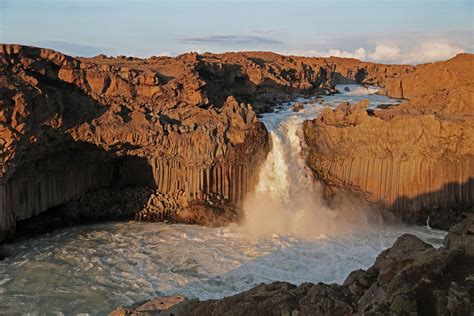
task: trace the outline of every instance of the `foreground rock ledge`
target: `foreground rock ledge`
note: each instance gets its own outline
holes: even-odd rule
[[[343,285],[302,283],[299,287],[282,281],[269,284],[262,284],[248,291],[229,297],[218,300],[201,301],[197,300],[185,300],[181,297],[171,297],[152,300],[117,309],[111,315],[236,315],[414,315],[471,315],[474,308],[474,213],[452,228],[445,239],[445,246],[436,249],[412,235],[406,234],[399,237],[392,247],[383,251],[377,258],[373,266],[366,271],[356,270],[349,274]]]

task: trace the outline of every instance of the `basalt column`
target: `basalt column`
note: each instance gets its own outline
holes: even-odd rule
[[[134,158],[128,158],[120,162],[120,185],[130,185],[147,186],[153,188],[162,193],[176,193],[183,192],[188,200],[206,200],[209,195],[217,195],[236,204],[240,204],[246,194],[253,190],[258,174],[258,166],[251,163],[245,164],[227,164],[218,162],[214,164],[202,166],[190,166],[175,160],[164,160],[160,158],[154,158],[144,161]]]
[[[474,205],[474,121],[471,115],[444,116],[416,112],[414,100],[391,110],[376,110],[375,115],[367,113],[367,101],[354,105],[342,104],[335,110],[327,109],[317,119],[304,122],[304,134],[309,150],[308,164],[313,170],[317,178],[325,184],[328,197],[337,192],[342,191],[355,193],[377,206],[390,210],[400,217],[410,222],[425,223],[429,216],[431,224],[441,228],[446,228],[450,221],[455,222],[462,218],[462,213],[471,210]]]

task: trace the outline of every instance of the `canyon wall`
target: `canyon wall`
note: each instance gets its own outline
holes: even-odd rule
[[[368,113],[366,101],[356,105],[342,104],[335,110],[326,109],[316,120],[304,122],[305,138],[310,148],[308,163],[315,173],[327,186],[329,196],[339,189],[358,194],[375,204],[391,210],[408,221],[423,223],[430,216],[432,225],[443,228],[462,218],[462,212],[471,209],[474,204],[474,56],[464,54],[445,62],[417,66],[414,72],[405,73],[394,79],[387,79],[385,92],[392,96],[402,96],[410,99],[399,106]]]
[[[2,44],[0,50],[0,235],[14,230],[15,222],[38,214],[50,208],[78,198],[88,192],[101,188],[134,185],[151,187],[162,193],[182,193],[189,200],[210,201],[216,197],[238,207],[246,193],[252,190],[257,180],[259,166],[269,150],[268,132],[257,117],[258,113],[271,111],[274,105],[301,95],[327,94],[333,92],[336,83],[369,83],[383,86],[387,95],[411,98],[411,106],[400,106],[400,111],[413,114],[429,111],[438,119],[472,107],[471,91],[453,89],[461,85],[451,68],[441,71],[440,76],[452,84],[445,90],[437,90],[438,96],[430,98],[441,100],[435,110],[424,108],[426,94],[424,88],[410,89],[418,84],[416,78],[430,78],[439,71],[428,66],[383,65],[342,58],[309,58],[262,52],[211,54],[188,53],[175,57],[153,57],[146,59],[121,56],[113,58],[102,55],[91,58],[74,58],[49,49]],[[463,178],[473,165],[463,164],[450,166]],[[320,166],[338,175],[347,162],[339,166],[332,163]],[[402,163],[389,168],[407,170],[428,168],[423,161],[423,166],[409,167]],[[377,118],[387,122],[399,113],[388,110]],[[424,191],[438,186],[437,177],[431,185],[420,184]],[[366,165],[363,155],[355,159],[355,165]],[[463,102],[452,103],[453,95],[458,95]],[[360,184],[369,193],[371,184]],[[453,117],[450,124],[458,124],[458,117]],[[378,199],[382,199],[385,191],[381,190]],[[383,166],[388,165],[382,156]]]
[[[2,237],[14,230],[16,221],[27,219],[51,208],[79,198],[87,192],[101,188],[133,185],[153,188],[163,193],[183,193],[188,201],[199,200],[205,202],[216,197],[238,207],[246,193],[252,190],[258,174],[258,168],[269,150],[268,136],[264,125],[259,121],[250,105],[238,102],[230,95],[217,106],[208,103],[207,99],[199,89],[201,83],[195,70],[186,66],[189,56],[184,56],[179,64],[185,68],[172,79],[166,79],[149,69],[143,74],[124,66],[86,63],[50,50],[4,44],[1,48],[0,102],[0,139],[2,162],[0,196],[0,230]],[[180,67],[173,65],[173,71]]]
[[[263,125],[254,114],[272,110],[272,106],[300,94],[330,93],[337,82],[371,82],[394,77],[399,73],[413,71],[411,66],[387,66],[361,62],[353,59],[289,57],[271,53],[255,52],[198,55],[190,53],[174,57],[153,57],[146,59],[121,56],[112,58],[102,55],[92,58],[75,58],[47,49],[14,45],[0,45],[0,150],[1,182],[0,232],[4,233],[14,230],[16,221],[26,219],[58,205],[77,199],[86,193],[100,188],[132,185],[152,187],[162,193],[183,193],[188,200],[206,200],[218,197],[238,207],[246,193],[252,190],[257,180],[259,166],[269,149],[268,135]]]

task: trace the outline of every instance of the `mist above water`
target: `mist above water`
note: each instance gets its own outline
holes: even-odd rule
[[[383,103],[397,103],[397,101],[380,95],[376,95],[377,87],[366,87],[355,85],[339,85],[338,89],[342,94],[324,97],[324,103],[305,103],[305,109],[299,112],[293,112],[293,103],[282,107],[274,113],[265,114],[262,119],[271,136],[272,148],[261,170],[256,192],[248,197],[244,203],[245,218],[241,227],[248,234],[255,237],[270,236],[274,234],[291,234],[301,237],[325,236],[348,232],[353,229],[361,230],[370,223],[376,223],[380,221],[378,214],[349,197],[330,208],[323,197],[321,185],[315,180],[312,172],[306,164],[306,157],[305,144],[303,133],[303,122],[308,119],[313,119],[326,107],[335,107],[339,102],[346,101],[356,102],[365,98],[369,100],[371,108]],[[309,100],[299,99],[304,102]]]

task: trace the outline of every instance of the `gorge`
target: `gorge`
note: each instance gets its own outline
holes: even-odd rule
[[[153,279],[153,270],[164,270],[162,278],[177,276],[170,284],[150,281],[146,291],[139,291],[132,283],[118,290],[121,294],[107,299],[105,304],[80,299],[63,312],[106,312],[115,306],[163,295],[181,294],[202,299],[221,298],[273,280],[341,283],[352,269],[369,268],[378,253],[392,244],[401,233],[413,233],[438,248],[446,232],[392,222],[395,217],[409,224],[421,224],[446,230],[472,213],[474,194],[474,55],[461,54],[448,61],[416,66],[376,64],[341,58],[308,58],[260,52],[213,54],[188,53],[177,57],[152,57],[148,59],[116,57],[73,58],[48,49],[5,44],[0,46],[0,144],[1,148],[0,241],[14,240],[4,246],[9,256],[0,267],[2,293],[7,296],[28,287],[19,282],[22,268],[35,277],[51,278],[38,267],[54,267],[67,277],[69,268],[76,269],[78,282],[86,285],[103,279],[104,288],[117,286],[123,278],[102,274],[102,270],[118,271],[137,280],[142,272]],[[18,238],[66,226],[117,219],[222,226],[231,224],[230,228],[204,228],[135,223],[76,227],[47,234],[33,244]],[[207,239],[223,248],[201,250],[204,257],[182,255],[163,258],[153,242],[178,248]],[[39,301],[23,305],[26,313],[36,306],[45,312],[59,312],[65,301],[41,305],[41,288],[34,288]],[[111,267],[105,257],[127,253],[130,246],[139,249],[124,258],[140,268],[130,272],[125,261]],[[323,266],[314,279],[301,279],[301,266]],[[294,266],[286,269],[271,252],[275,247],[287,255]],[[234,274],[210,263],[215,255],[238,271]],[[105,246],[97,255],[88,251],[110,239],[118,253]],[[74,285],[66,278],[57,283],[67,294]],[[354,258],[339,259],[355,246]],[[230,290],[227,286],[239,278],[246,280]],[[150,271],[140,263],[154,257]],[[256,235],[257,240],[247,248],[247,237]],[[278,273],[257,276],[269,267]],[[336,270],[323,270],[337,262],[343,262]],[[334,254],[339,260],[321,260],[328,254]],[[250,274],[238,268],[250,264]],[[0,306],[13,309],[5,299]],[[380,223],[388,217],[393,220],[386,225]],[[84,273],[98,279],[82,279]],[[70,292],[61,299],[71,300]]]
[[[161,194],[183,194],[187,211],[184,219],[171,212],[156,217],[173,221],[205,223],[195,212],[210,206],[207,200],[218,198],[226,205],[207,211],[211,213],[238,206],[245,194],[253,190],[259,166],[269,151],[268,133],[253,111],[264,113],[293,95],[313,95],[333,93],[335,84],[346,83],[375,84],[383,87],[386,95],[411,99],[399,107],[375,111],[375,117],[369,116],[363,106],[354,110],[341,108],[333,114],[326,111],[314,123],[305,123],[305,136],[310,148],[310,166],[331,190],[337,188],[362,193],[368,200],[393,211],[412,222],[426,221],[427,209],[434,209],[429,218],[450,224],[458,220],[445,221],[445,209],[467,210],[472,204],[473,147],[472,94],[472,55],[462,54],[449,61],[420,66],[378,65],[350,59],[287,57],[269,53],[230,53],[219,55],[184,54],[175,58],[155,57],[149,59],[96,57],[89,59],[75,59],[50,50],[16,45],[2,45],[2,128],[1,133],[2,159],[0,231],[3,238],[15,230],[16,222],[29,218],[51,208],[76,199],[92,190],[112,186],[135,185],[151,187]],[[393,149],[381,142],[377,131],[385,131]],[[405,140],[407,134],[413,139],[399,148],[401,139]],[[190,201],[202,201],[190,207]]]

